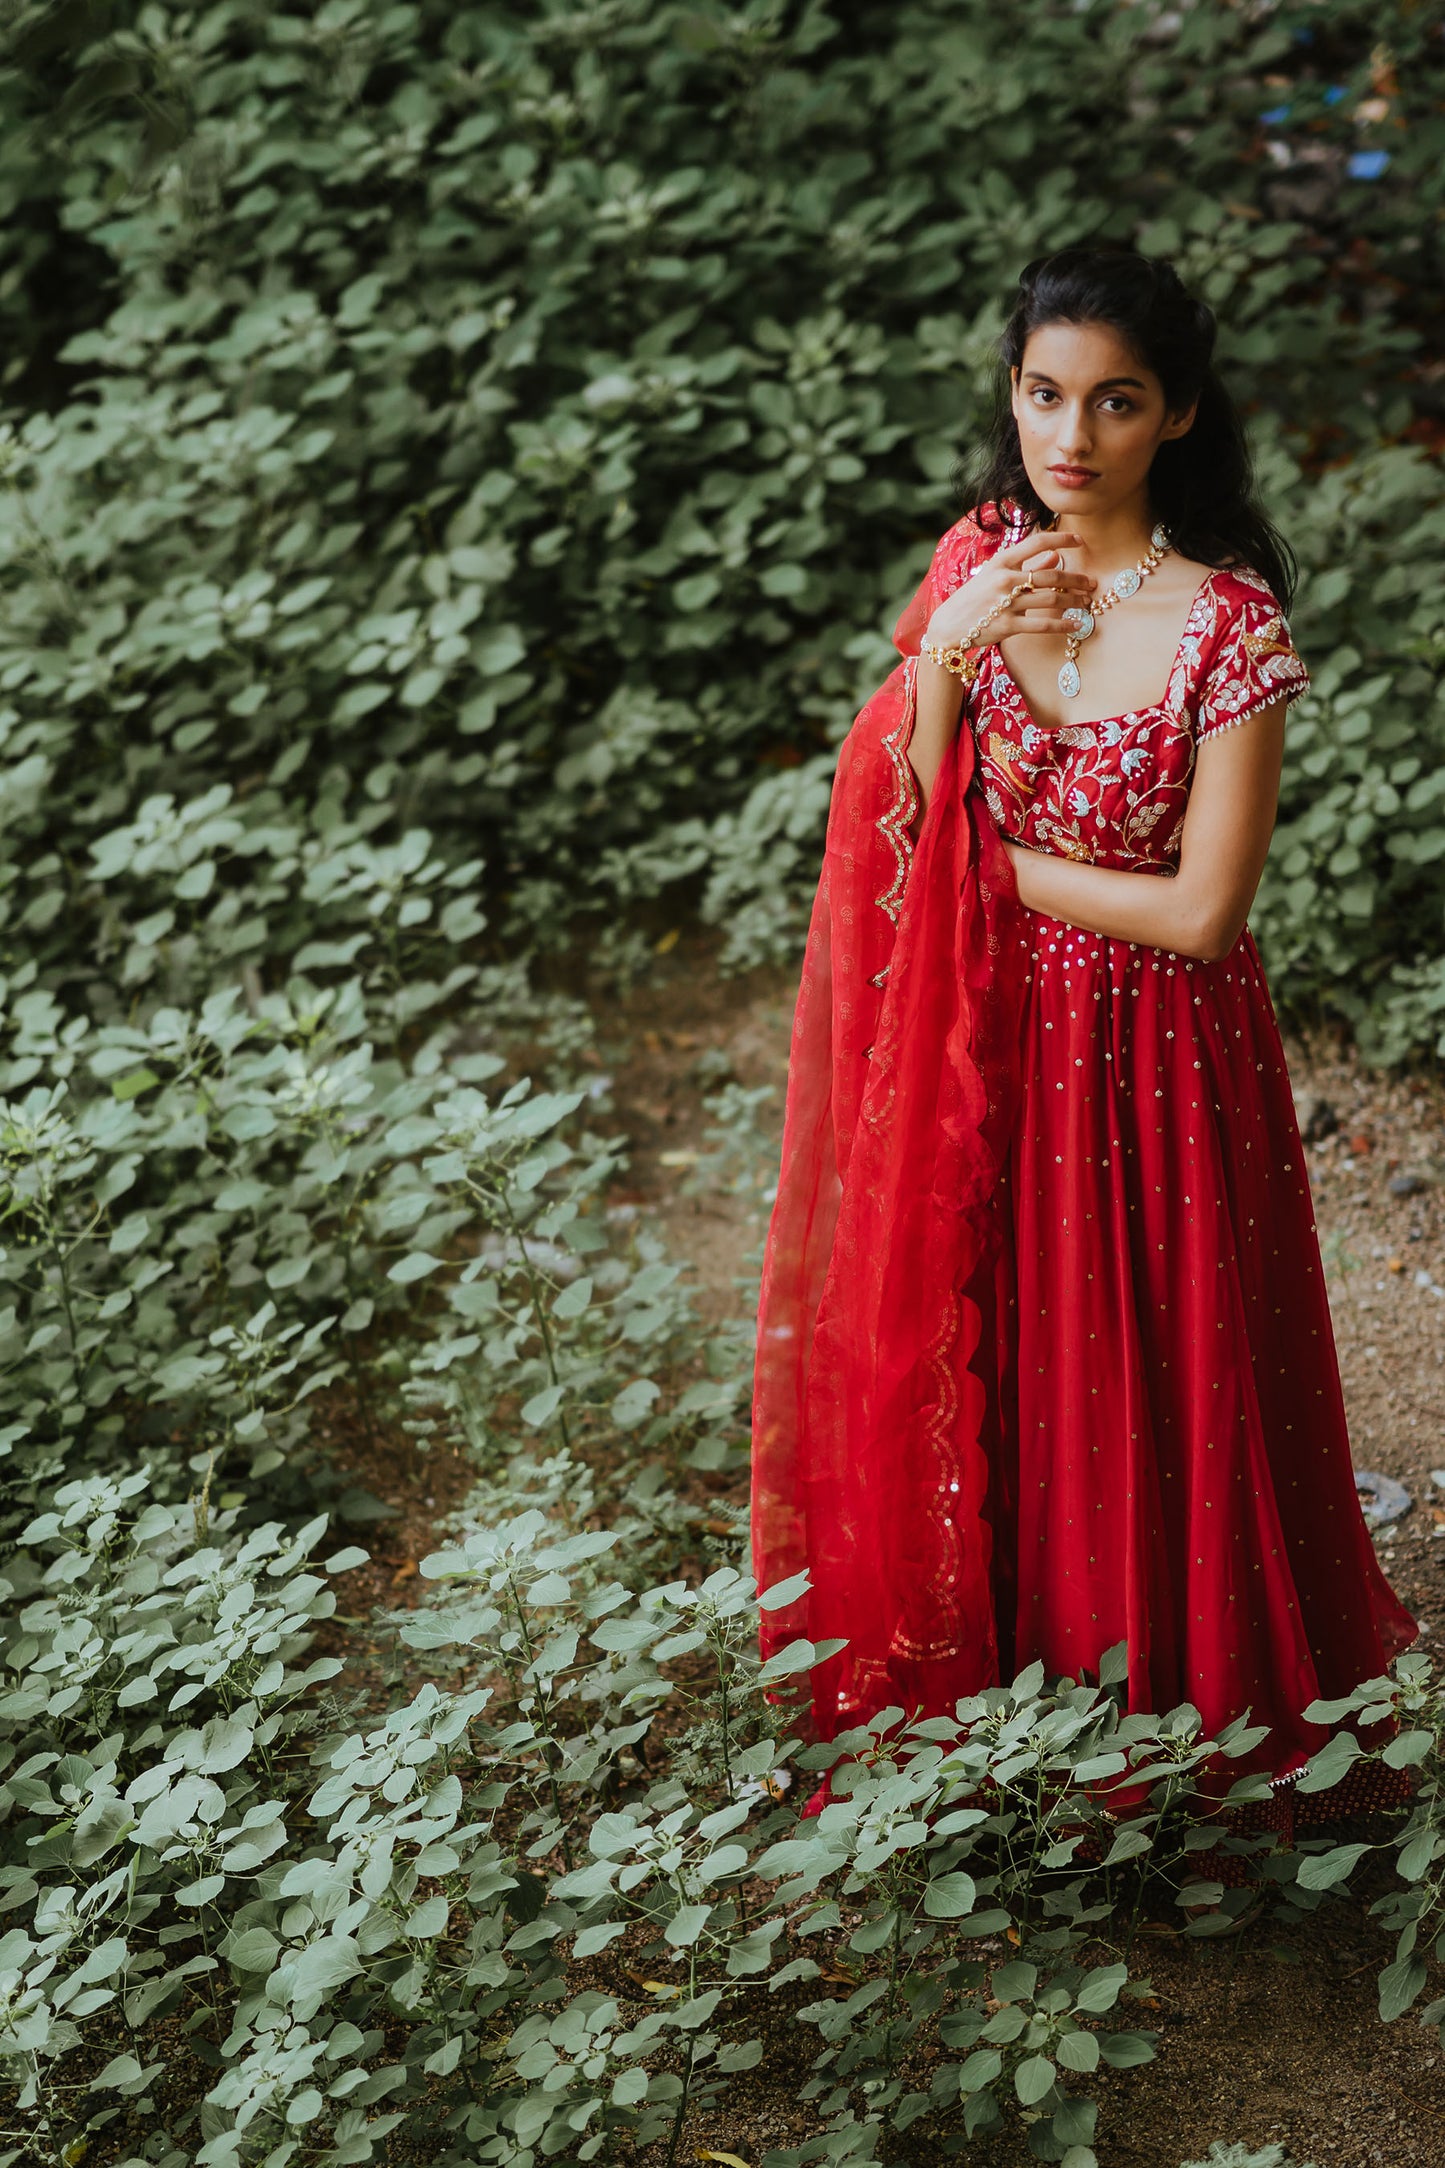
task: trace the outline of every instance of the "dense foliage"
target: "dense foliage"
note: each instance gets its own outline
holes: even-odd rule
[[[101,8],[76,1],[22,9],[4,96],[0,305],[14,405],[0,561],[7,923],[84,988],[77,933],[89,921],[97,1006],[114,980],[179,996],[249,960],[265,973],[313,937],[310,916],[363,921],[377,850],[425,828],[448,872],[476,858],[517,939],[558,939],[577,908],[603,913],[684,875],[712,874],[712,909],[741,912],[740,951],[776,942],[816,849],[830,746],[883,659],[881,634],[952,513],[947,474],[977,433],[992,334],[1019,262],[1066,237],[1123,232],[1173,255],[1223,317],[1222,359],[1250,414],[1271,497],[1307,568],[1295,625],[1318,682],[1295,719],[1282,829],[1258,920],[1283,993],[1358,1014],[1392,1051],[1433,1040],[1442,931],[1440,386],[1428,339],[1439,323],[1440,37],[1428,10],[1355,6],[952,5],[562,5]]]
[[[1273,497],[1308,569],[1295,624],[1317,684],[1294,717],[1283,826],[1258,919],[1282,990],[1344,1012],[1386,1054],[1432,1045],[1445,1007],[1438,380],[1425,358],[1438,304],[1439,38],[1413,6],[823,5],[155,5],[50,0],[12,9],[0,94],[0,463],[0,1644],[0,2056],[18,2086],[0,2160],[239,2163],[676,2158],[686,2125],[757,2063],[759,1997],[779,1992],[819,2034],[806,2159],[879,2159],[1018,2124],[1037,2159],[1094,2161],[1090,2070],[1150,2052],[1113,2014],[1131,1994],[1128,1908],[1144,1889],[1185,1894],[1194,1934],[1230,1926],[1247,1898],[1195,1872],[1196,1712],[1123,1719],[1111,1687],[1020,1679],[941,1728],[868,1738],[824,1816],[797,1823],[784,1689],[814,1658],[801,1644],[762,1678],[736,1514],[701,1504],[695,1478],[739,1465],[748,1328],[703,1332],[661,1242],[607,1191],[621,1154],[580,1006],[536,989],[527,965],[587,925],[613,970],[640,968],[639,900],[686,882],[746,958],[795,940],[839,734],[887,655],[882,633],[951,513],[946,476],[977,425],[1003,293],[1021,259],[1069,234],[1129,232],[1175,254],[1219,307]],[[324,1530],[383,1512],[316,1416],[343,1403],[373,1439],[464,1441],[480,1487],[427,1572],[438,1598],[397,1625],[413,1676],[391,1705],[345,1671],[330,1582],[364,1555]],[[1444,1706],[1420,1668],[1363,1695],[1400,1713],[1422,1792],[1399,1831],[1382,2015],[1422,2001],[1445,1920]],[[1263,1862],[1287,1912],[1326,1901],[1357,1847]],[[720,1167],[746,1157],[747,1094],[719,1094]],[[1099,1787],[1142,1771],[1149,1799],[1106,1828]]]

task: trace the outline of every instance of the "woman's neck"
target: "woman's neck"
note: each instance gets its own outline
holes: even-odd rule
[[[1149,550],[1153,523],[1147,505],[1128,504],[1097,514],[1066,512],[1056,515],[1049,524],[1066,527],[1080,536],[1080,544],[1065,553],[1072,567],[1105,576],[1133,564]]]

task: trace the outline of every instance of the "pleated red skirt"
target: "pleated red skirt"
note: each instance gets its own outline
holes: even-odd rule
[[[1271,1737],[1231,1769],[1297,1770],[1325,1735],[1301,1718],[1312,1699],[1346,1694],[1414,1639],[1419,1628],[1384,1579],[1358,1503],[1309,1180],[1275,1014],[1253,941],[1247,931],[1224,960],[1208,963],[1093,934],[1032,914],[1021,1111],[998,1203],[1002,1233],[980,1366],[989,1371],[992,1567],[1003,1677],[1037,1658],[1049,1674],[1095,1672],[1101,1652],[1122,1640],[1130,1650],[1129,1707],[1160,1712],[1191,1701],[1211,1731],[1248,1709]]]

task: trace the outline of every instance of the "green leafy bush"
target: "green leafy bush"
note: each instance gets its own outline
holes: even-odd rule
[[[998,311],[1020,261],[1066,237],[1108,232],[1169,252],[1222,314],[1222,357],[1250,413],[1270,493],[1306,565],[1296,627],[1318,683],[1294,718],[1280,838],[1258,917],[1283,994],[1342,1010],[1391,1058],[1438,1036],[1441,907],[1438,425],[1426,346],[1440,171],[1439,50],[1412,6],[1159,10],[1098,0],[1081,7],[678,5],[616,0],[479,8],[298,1],[270,10],[134,8],[57,42],[46,6],[20,8],[0,82],[1,316],[16,334],[0,555],[5,925],[100,1014],[121,987],[184,1003],[279,957],[364,970],[405,1019],[464,985],[465,954],[417,977],[411,954],[421,932],[464,948],[499,909],[510,943],[559,941],[567,921],[697,877],[742,957],[794,948],[821,830],[830,753],[886,651],[880,637],[950,515],[947,472],[978,432]]]
[[[1297,626],[1317,683],[1294,715],[1281,830],[1257,916],[1283,993],[1342,1011],[1385,1059],[1434,1044],[1442,1022],[1437,424],[1426,345],[1439,188],[1438,54],[1416,9],[1079,6],[682,4],[71,7],[13,7],[0,79],[0,598],[0,2059],[13,2083],[0,2162],[65,2164],[97,2141],[129,2168],[349,2168],[397,2151],[516,2168],[651,2147],[662,2163],[759,2057],[761,1997],[785,1996],[817,2041],[802,2158],[845,2161],[1012,2128],[1066,2168],[1095,2162],[1090,2073],[1152,2052],[1129,2028],[1131,1906],[1168,1891],[1198,1939],[1233,1926],[1256,1893],[1211,1883],[1197,1772],[1252,1735],[1203,1740],[1196,1711],[1125,1717],[1114,1685],[1023,1678],[921,1728],[888,1711],[856,1737],[817,1818],[795,1812],[826,1759],[787,1732],[816,1650],[800,1642],[760,1668],[744,1526],[708,1487],[746,1452],[748,1319],[703,1332],[680,1263],[610,1186],[624,1159],[586,1013],[529,971],[586,921],[619,980],[650,954],[630,908],[682,883],[742,960],[797,950],[839,735],[890,654],[885,628],[950,514],[947,473],[978,428],[1001,296],[1021,261],[1071,234],[1126,233],[1174,254],[1218,308],[1271,493],[1306,562]],[[385,1515],[318,1412],[341,1407],[361,1438],[467,1451],[477,1487],[423,1568],[432,1600],[392,1620],[400,1690],[346,1664],[331,1580],[365,1559],[324,1530]],[[1347,1713],[1393,1713],[1421,1789],[1397,1831],[1381,2014],[1445,2021],[1428,1969],[1441,1950],[1441,1713],[1430,1674],[1407,1661]],[[756,1198],[770,1178],[751,1091],[726,1084],[693,1182]],[[1321,1844],[1253,1863],[1287,1917],[1332,1901],[1362,1849]]]

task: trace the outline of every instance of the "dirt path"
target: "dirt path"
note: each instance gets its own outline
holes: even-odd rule
[[[1445,2155],[1445,2072],[1434,2039],[1410,2019],[1385,2029],[1376,2016],[1374,1979],[1389,1950],[1366,1911],[1374,1886],[1331,1905],[1285,1946],[1268,1920],[1223,1944],[1160,1938],[1150,1964],[1160,2003],[1149,2019],[1163,2034],[1158,2062],[1104,2083],[1099,2147],[1108,2168],[1169,2168],[1205,2154],[1213,2138],[1287,2142],[1297,2162],[1338,2168],[1438,2168]],[[1303,1118],[1357,1465],[1406,1484],[1413,1505],[1375,1538],[1390,1580],[1423,1624],[1422,1644],[1437,1654],[1445,1643],[1445,1492],[1429,1474],[1445,1462],[1445,1088],[1382,1078],[1323,1041],[1289,1044],[1291,1072]],[[773,1137],[778,1133],[796,972],[779,971],[720,980],[707,942],[686,940],[663,960],[656,980],[610,1010],[597,1051],[614,1079],[618,1118],[634,1140],[628,1190],[657,1214],[675,1254],[692,1262],[700,1304],[713,1315],[732,1314],[755,1273],[768,1212],[765,1192],[693,1193],[695,1156],[710,1149],[704,1096],[729,1078],[742,1088],[775,1087],[754,1118]],[[710,2119],[699,2142],[755,2160],[766,2147],[798,2142],[808,2128],[778,2075],[800,2062],[796,2032],[757,2074],[772,2077]],[[1027,2156],[1011,2142],[975,2155],[999,2168],[1021,2168]]]

